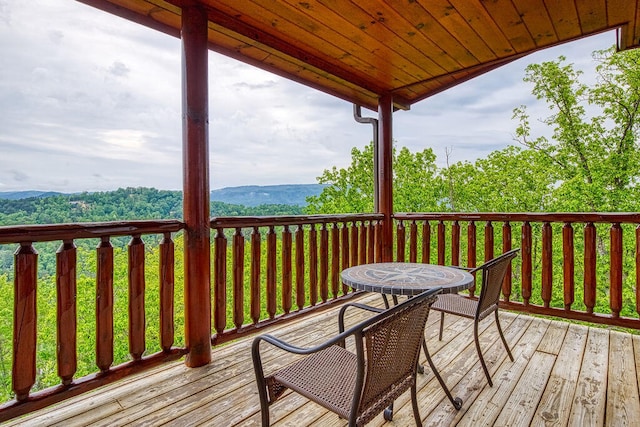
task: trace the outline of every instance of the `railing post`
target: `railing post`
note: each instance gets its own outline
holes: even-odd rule
[[[314,224],[311,224],[309,234],[309,281],[310,305],[313,306],[318,302],[318,250],[317,231]]]
[[[422,263],[430,263],[431,253],[431,228],[430,224],[428,220],[423,222],[422,233]]]
[[[329,232],[327,229],[327,224],[323,222],[320,232],[320,297],[323,302],[327,301],[329,297]]]
[[[484,263],[494,258],[494,229],[491,221],[490,220],[486,222],[484,230]]]
[[[460,265],[460,226],[458,221],[454,220],[451,231],[451,241],[452,239],[451,248],[451,265],[458,266]]]
[[[277,261],[276,257],[277,251],[277,239],[273,224],[269,229],[267,236],[267,311],[270,318],[274,318],[277,310],[277,294],[276,289],[277,273]]]
[[[23,242],[14,255],[14,313],[13,346],[12,388],[16,395],[16,401],[23,401],[27,399],[30,391],[35,383],[36,369],[36,342],[37,330],[36,326],[37,320],[36,304],[37,286],[37,267],[38,253],[30,242]]]
[[[304,230],[302,225],[298,225],[295,233],[296,275],[296,303],[298,310],[302,310],[304,307],[306,298],[305,287],[305,264],[304,257],[305,253],[304,236]]]
[[[292,237],[288,225],[284,225],[282,236],[282,269],[281,273],[282,277],[282,306],[284,313],[289,313],[292,306],[292,277],[291,273],[292,263]]]
[[[477,259],[477,232],[475,223],[472,219],[467,226],[467,267],[472,268],[476,267]],[[475,276],[474,279],[474,284],[469,288],[469,292],[470,296],[474,296],[476,287],[475,282]]]
[[[437,227],[437,262],[440,266],[445,264],[445,247],[446,249],[445,225],[443,220],[439,220]]]

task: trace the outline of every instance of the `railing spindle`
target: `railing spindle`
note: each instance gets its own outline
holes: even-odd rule
[[[610,309],[611,307],[613,317],[618,318],[622,307],[622,281],[623,261],[622,257],[623,243],[622,229],[619,223],[613,223],[610,230]]]
[[[299,311],[304,308],[306,300],[305,283],[305,264],[304,257],[305,253],[304,236],[304,230],[302,225],[298,225],[295,234],[295,243],[296,287],[296,303]]]
[[[31,389],[35,383],[36,369],[36,340],[37,332],[36,328],[37,320],[36,298],[37,290],[37,267],[38,253],[30,242],[23,242],[14,255],[14,313],[13,346],[12,388],[16,395],[16,401],[23,401],[27,399]]]
[[[585,245],[584,254],[584,301],[587,313],[592,313],[595,306],[596,298],[596,288],[597,284],[596,277],[596,259],[597,255],[596,250],[596,229],[593,223],[590,222],[585,225],[584,236]]]
[[[336,298],[340,295],[338,294],[340,281],[339,275],[341,270],[340,269],[340,236],[339,227],[338,223],[334,223],[331,232],[331,260],[332,258],[331,267],[331,287],[333,298]]]
[[[313,306],[318,302],[318,253],[317,232],[314,224],[311,224],[309,234],[309,283],[310,301],[310,305]]]
[[[357,222],[353,221],[351,229],[350,242],[350,266],[354,266],[358,265],[359,255],[359,249],[360,251],[359,245],[360,241],[359,234],[359,228]]]
[[[284,313],[289,313],[292,306],[292,277],[291,273],[292,261],[292,236],[288,225],[285,225],[282,236],[282,306]]]
[[[368,239],[368,234],[369,226],[366,221],[362,221],[360,226],[359,241],[359,250],[358,265],[365,264],[367,263],[367,259],[368,247],[367,243]]]
[[[638,225],[635,230],[635,292],[635,303],[636,313],[640,315],[640,225]]]
[[[571,223],[567,222],[563,227],[562,231],[563,233],[563,267],[564,289],[564,304],[565,310],[570,310],[574,301],[575,283],[575,278],[574,273],[575,269],[574,250],[574,231]]]
[[[222,228],[218,228],[214,244],[215,255],[214,270],[215,274],[214,279],[214,326],[217,333],[223,333],[226,328],[226,321],[227,315],[226,311],[227,307],[227,239]]]
[[[403,221],[398,221],[397,228],[397,237],[396,260],[398,262],[405,262],[405,250],[406,240],[405,229]]]
[[[422,263],[430,263],[431,253],[431,227],[429,221],[426,221],[423,223],[422,232],[423,237],[422,242]]]
[[[113,347],[114,343],[113,318],[113,280],[114,270],[113,247],[110,242],[109,236],[103,236],[97,249],[96,304],[96,363],[98,368],[103,372],[108,371],[113,363]]]
[[[251,268],[250,291],[250,298],[251,304],[250,313],[252,321],[254,324],[259,322],[261,310],[261,240],[261,235],[259,227],[255,226],[252,231],[251,238]]]
[[[376,230],[375,225],[373,221],[369,221],[367,227],[368,231],[367,258],[367,263],[374,263],[376,259],[376,254],[375,243],[376,245],[375,230]]]
[[[512,229],[509,221],[505,221],[502,228],[502,252],[505,253],[512,249]],[[509,263],[507,267],[507,272],[503,281],[502,289],[502,293],[504,297],[504,302],[509,302],[512,290],[512,263]]]
[[[269,230],[267,234],[267,311],[270,319],[274,319],[277,309],[277,284],[276,286],[277,278],[277,240],[273,224],[272,226],[269,226]]]
[[[472,219],[469,223],[467,227],[467,267],[472,268],[476,267],[477,257],[477,232],[475,223]],[[474,283],[469,289],[469,293],[472,298],[475,294],[476,287],[475,282],[476,277],[474,277]]]
[[[329,286],[328,282],[329,274],[329,233],[327,229],[327,224],[323,222],[320,234],[320,297],[323,302],[327,301],[329,297]]]
[[[487,221],[484,228],[484,263],[494,258],[494,230],[493,225],[491,221]]]
[[[460,266],[460,225],[457,220],[453,222],[451,232],[452,236],[451,237],[452,242],[451,247],[451,265],[456,266]]]
[[[159,256],[160,300],[160,341],[162,350],[166,352],[170,350],[173,345],[175,332],[174,319],[175,269],[175,247],[170,233],[165,233],[159,247]]]
[[[553,275],[552,238],[552,228],[549,222],[544,222],[542,229],[542,267],[541,280],[542,284],[541,297],[545,308],[549,308],[552,296]]]
[[[64,240],[56,254],[57,320],[57,355],[58,375],[61,379],[64,386],[70,384],[77,369],[77,317],[76,296],[77,288],[76,279],[77,251],[73,240]]]
[[[532,228],[529,222],[525,221],[522,225],[521,230],[522,239],[521,248],[521,257],[522,261],[521,272],[521,281],[523,304],[528,307],[532,292]]]
[[[412,264],[417,262],[417,242],[418,236],[417,229],[417,225],[416,221],[410,221],[410,227],[409,250],[409,260]]]
[[[134,360],[140,360],[145,350],[145,273],[144,269],[145,265],[145,246],[140,235],[134,235],[130,241],[128,253],[129,257],[129,272],[128,276],[129,288],[129,350],[130,354]]]
[[[341,270],[350,267],[350,242],[349,223],[345,221],[342,226],[340,231],[341,237]],[[349,287],[343,284],[340,288],[343,294],[347,294]],[[338,278],[339,283],[341,283],[340,279]]]
[[[439,265],[444,265],[445,261],[445,255],[446,241],[445,232],[446,230],[444,221],[438,221],[437,232],[437,261]]]
[[[233,282],[232,286],[233,292],[233,321],[236,328],[240,328],[244,323],[244,255],[245,241],[241,228],[236,228],[232,240],[232,272]]]

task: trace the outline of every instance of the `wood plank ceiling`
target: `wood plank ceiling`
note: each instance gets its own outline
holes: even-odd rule
[[[621,50],[640,46],[640,0],[304,0],[78,0],[93,6],[172,35],[179,36],[181,5],[187,2],[202,4],[208,11],[210,49],[376,111],[379,98],[382,94],[392,94],[396,108],[408,109],[411,104],[540,49],[617,28],[617,41],[612,37],[611,44],[617,44]]]

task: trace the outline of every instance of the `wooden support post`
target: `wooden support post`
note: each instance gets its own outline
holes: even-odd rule
[[[185,228],[184,236],[185,292],[185,337],[188,350],[186,365],[190,367],[203,366],[211,361],[211,318],[210,247],[210,199],[208,137],[208,44],[207,34],[208,22],[206,10],[199,6],[187,6],[182,9],[182,22],[181,33],[183,56],[182,70],[183,130],[183,205]]]
[[[392,221],[393,207],[393,199],[392,194],[393,190],[392,151],[392,140],[393,136],[392,127],[393,100],[391,94],[382,96],[379,100],[379,118],[378,122],[380,139],[377,147],[374,147],[378,155],[379,163],[375,175],[377,186],[376,190],[380,193],[377,196],[378,206],[376,206],[376,212],[384,214],[381,230],[381,260],[384,262],[390,262],[393,258],[393,225]]]

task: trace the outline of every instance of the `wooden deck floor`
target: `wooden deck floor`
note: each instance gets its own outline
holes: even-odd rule
[[[502,347],[492,320],[485,320],[481,325],[481,340],[494,382],[492,389],[487,384],[475,353],[469,320],[448,316],[443,342],[437,340],[437,315],[430,316],[427,334],[428,344],[434,360],[453,393],[465,401],[459,412],[452,407],[430,371],[418,377],[418,395],[424,426],[480,426],[485,425],[518,426],[536,425],[609,426],[640,425],[640,402],[638,388],[640,376],[640,336],[517,314],[501,312],[501,323],[516,360],[511,363]],[[166,425],[259,426],[259,405],[250,356],[251,337],[214,350],[212,365],[191,370],[179,362],[166,365],[13,421],[10,425],[112,426],[119,425]],[[346,421],[292,393],[271,407],[272,424],[276,426],[345,426]],[[309,316],[303,321],[272,328],[268,332],[302,346],[310,345],[336,333],[336,309]],[[387,424],[380,415],[370,425],[414,426],[409,396],[406,392],[396,403],[394,421]],[[264,357],[274,366],[286,363],[286,359],[273,355]],[[366,296],[365,301],[376,302],[381,298]]]

